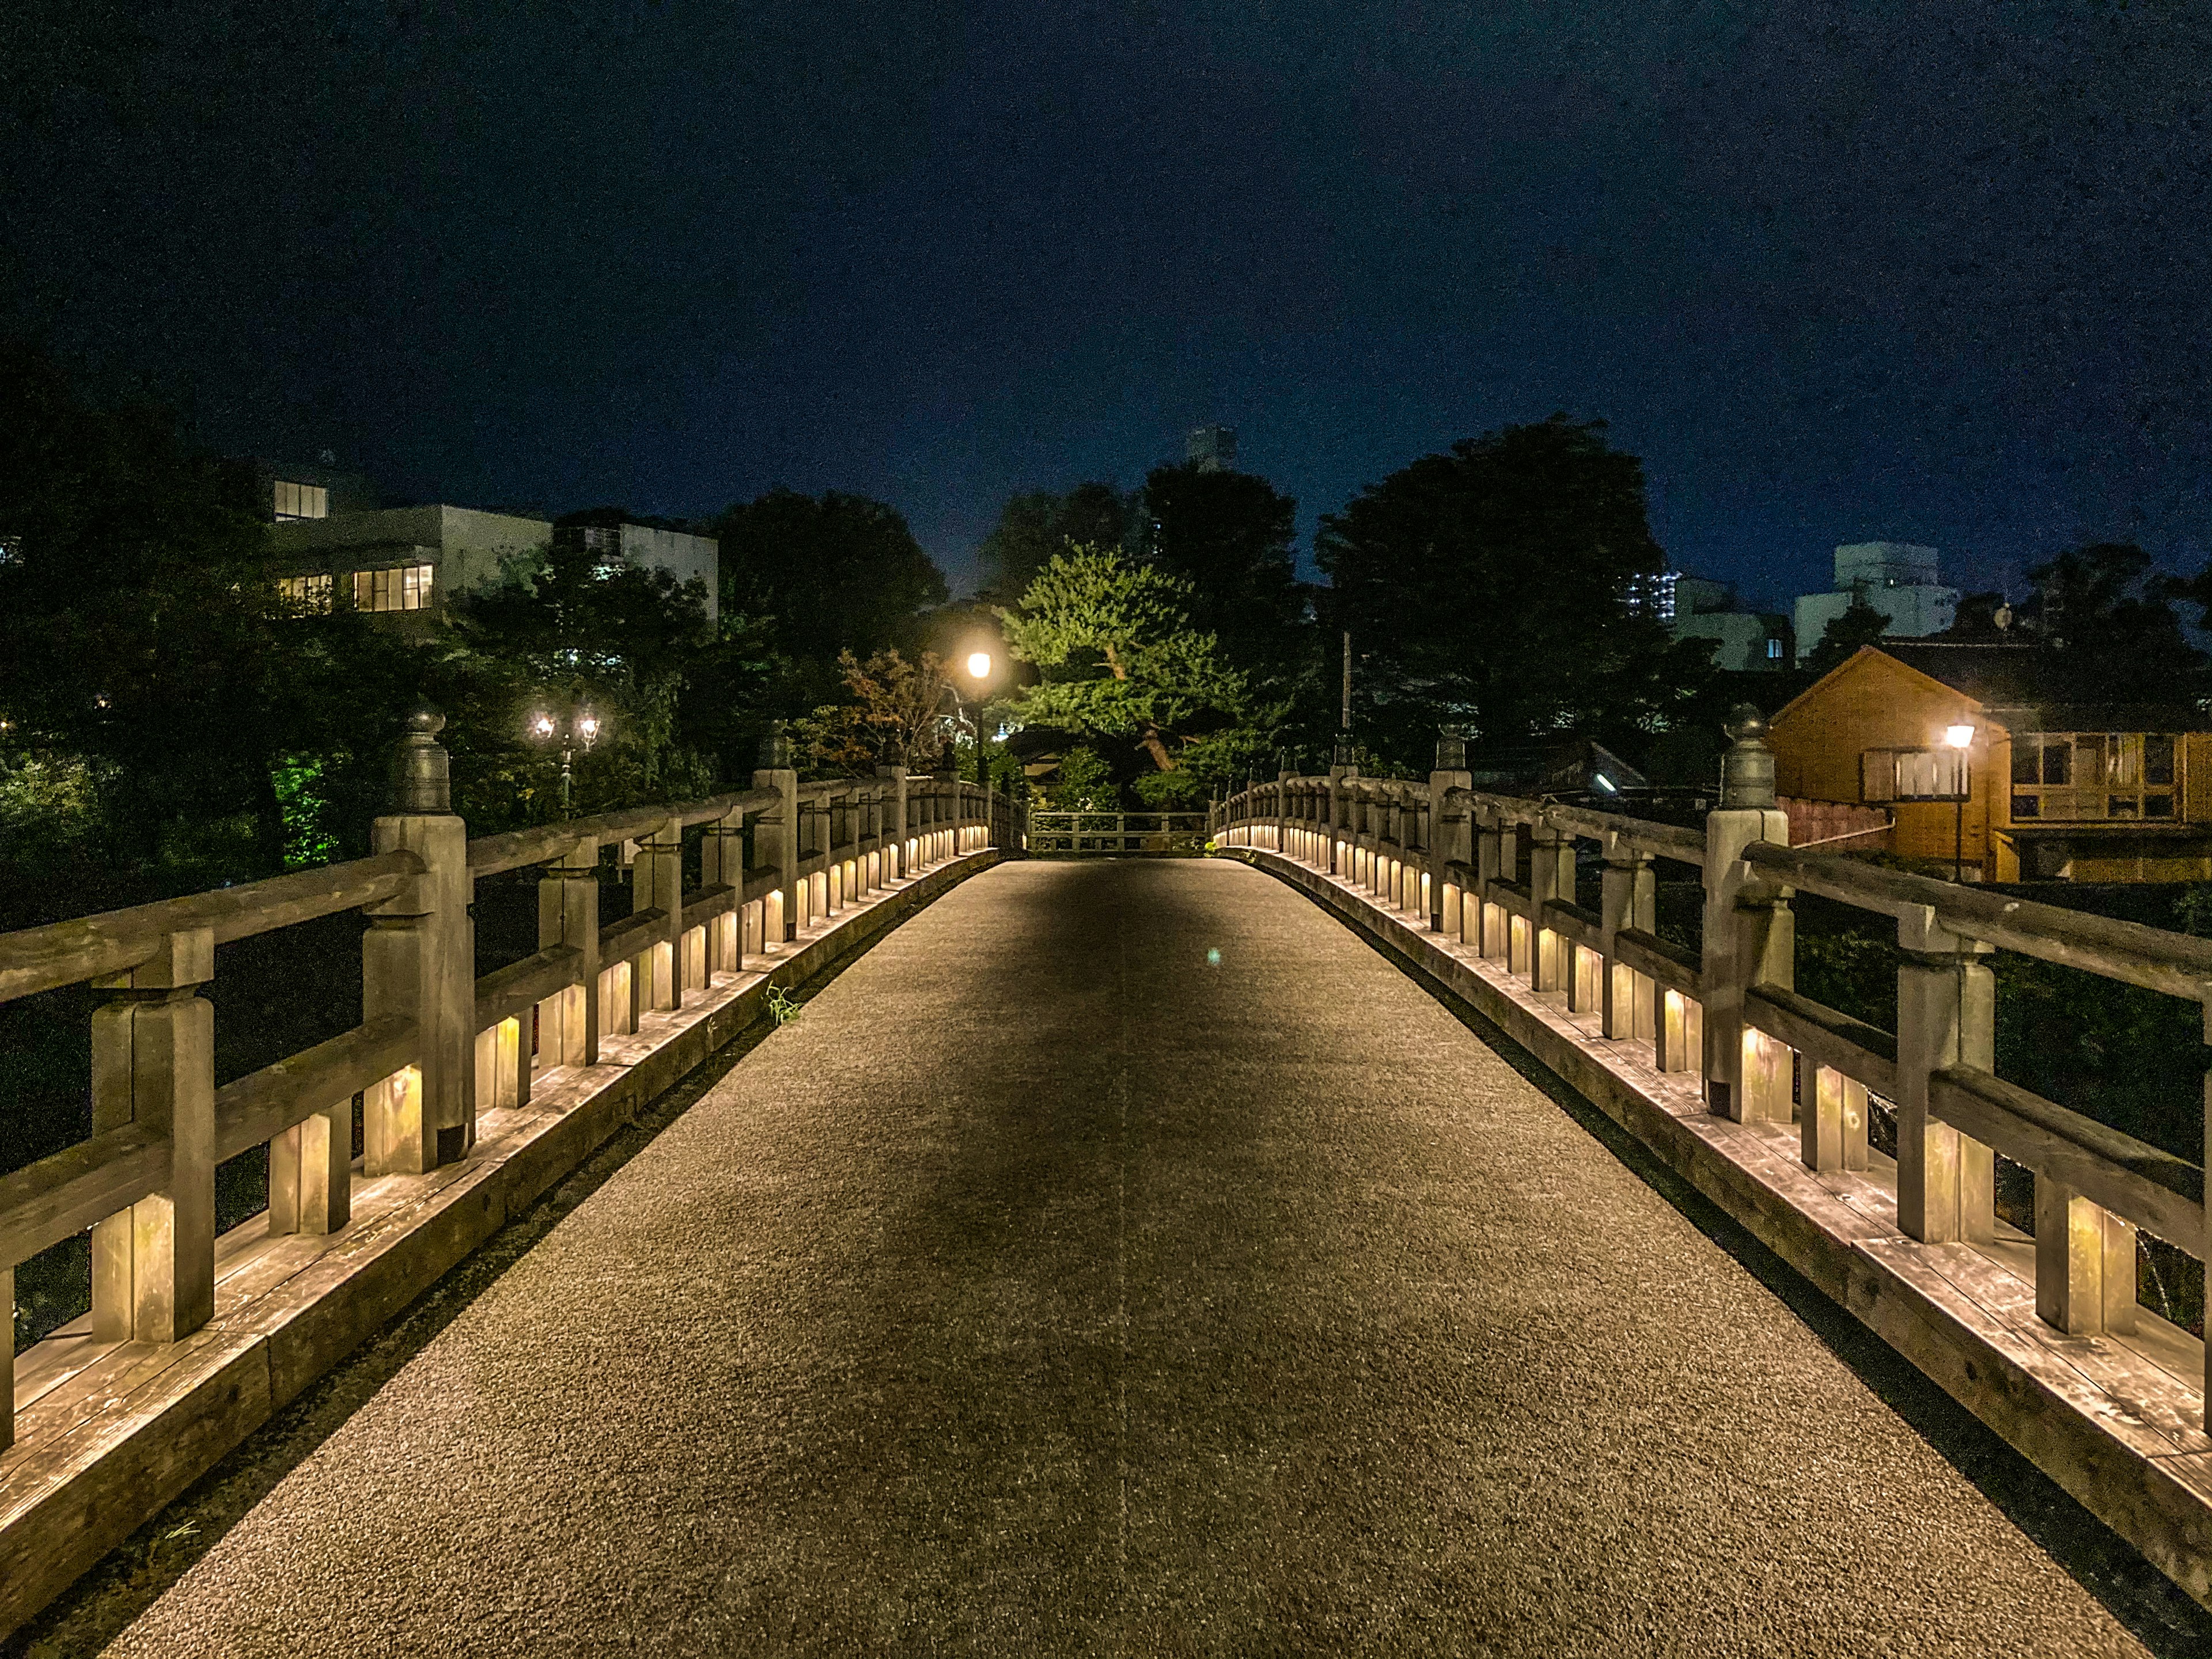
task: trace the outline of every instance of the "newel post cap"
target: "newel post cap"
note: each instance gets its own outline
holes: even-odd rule
[[[449,756],[436,738],[447,723],[444,715],[423,704],[406,716],[405,732],[394,753],[392,775],[392,811],[398,816],[447,815],[451,812]]]
[[[1732,741],[1722,761],[1721,809],[1771,809],[1776,805],[1776,766],[1774,755],[1765,740],[1771,725],[1756,706],[1742,702],[1732,709],[1723,729]]]

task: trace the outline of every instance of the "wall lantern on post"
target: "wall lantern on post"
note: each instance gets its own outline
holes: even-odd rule
[[[1963,826],[1964,809],[1970,793],[1971,781],[1969,751],[1978,729],[1971,723],[1957,723],[1946,727],[1944,744],[1956,752],[1958,767],[1954,800],[1954,883],[1963,883]]]
[[[557,740],[561,747],[561,809],[563,818],[570,815],[572,795],[572,764],[574,748],[579,744],[587,751],[592,748],[602,730],[602,722],[598,716],[586,708],[562,718],[543,711],[532,715],[528,728],[532,738],[544,744]]]

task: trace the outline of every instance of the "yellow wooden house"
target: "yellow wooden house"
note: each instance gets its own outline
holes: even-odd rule
[[[2193,706],[2069,703],[2051,696],[2051,658],[2033,645],[1902,640],[1863,648],[1778,712],[1771,724],[1779,792],[1785,796],[1886,807],[1894,817],[1890,850],[1905,858],[1960,863],[1966,880],[2172,881],[2212,879],[2212,721]]]

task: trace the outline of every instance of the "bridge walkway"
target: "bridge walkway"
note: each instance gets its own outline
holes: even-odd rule
[[[2143,1653],[2139,1642],[1734,1255],[1445,1010],[1301,896],[1235,863],[1031,861],[981,873],[875,945],[475,1297],[112,1643],[120,1655],[1090,1653],[2087,1656]]]

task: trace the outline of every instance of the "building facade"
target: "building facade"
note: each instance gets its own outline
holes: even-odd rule
[[[1842,617],[1855,603],[1868,605],[1888,619],[1888,636],[1899,639],[1923,638],[1946,631],[1953,625],[1960,597],[1959,590],[1942,584],[1936,548],[1888,541],[1837,546],[1833,554],[1834,590],[1798,597],[1795,609],[1795,646],[1800,660],[1818,645],[1829,623]]]
[[[1794,662],[1789,618],[1778,613],[1753,612],[1739,608],[1733,586],[1683,573],[1672,578],[1667,614],[1661,615],[1674,638],[1709,640],[1716,642],[1715,665],[1731,672],[1771,672],[1789,668]]]
[[[1936,641],[1864,647],[1775,715],[1771,737],[1780,793],[1805,799],[1887,809],[1894,819],[1888,848],[1904,858],[1960,862],[1969,880],[2118,882],[2212,880],[2212,721],[2191,707],[2070,703],[2055,693],[2049,657],[2035,646]],[[1968,734],[1963,748],[1950,741],[1954,732]]]

